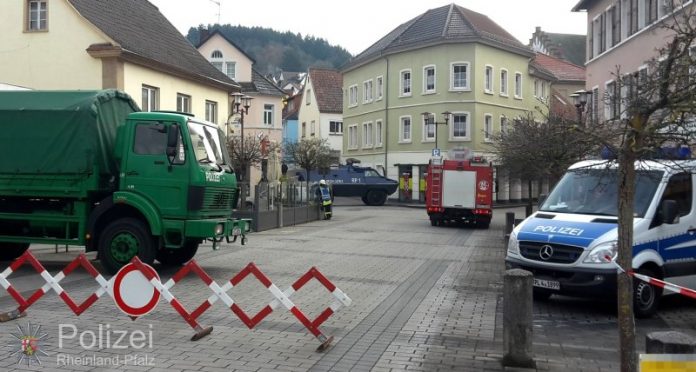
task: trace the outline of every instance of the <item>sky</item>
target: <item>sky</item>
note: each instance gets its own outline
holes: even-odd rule
[[[315,0],[296,0],[292,1],[270,0],[148,0],[156,6],[182,34],[186,34],[190,27],[218,23],[218,12],[220,23],[247,26],[260,26],[282,32],[288,31],[325,39],[332,45],[341,46],[353,55],[358,54],[401,24],[431,9],[454,3],[458,5],[486,15],[526,45],[538,25],[543,31],[555,33],[586,34],[586,13],[574,13],[570,10],[580,0],[430,0],[424,1],[402,0],[355,0],[349,1]]]

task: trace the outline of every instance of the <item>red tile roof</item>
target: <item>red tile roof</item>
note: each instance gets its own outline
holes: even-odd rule
[[[532,62],[534,64],[541,68],[552,75],[557,79],[563,81],[585,81],[585,68],[571,63],[562,59],[557,58],[541,53],[537,53]]]
[[[342,103],[343,96],[342,92],[343,80],[342,74],[336,70],[316,68],[309,68],[309,78],[313,87],[317,104],[321,113],[342,113],[343,104]]]

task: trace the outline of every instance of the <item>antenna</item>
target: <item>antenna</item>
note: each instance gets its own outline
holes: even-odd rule
[[[217,5],[218,6],[217,17],[217,24],[220,25],[221,6],[221,0],[208,0],[211,2]]]

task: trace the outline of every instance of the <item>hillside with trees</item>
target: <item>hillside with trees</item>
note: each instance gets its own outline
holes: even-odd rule
[[[269,28],[222,25],[207,25],[210,32],[218,29],[256,61],[255,69],[264,75],[281,70],[298,72],[305,71],[310,67],[339,68],[351,58],[350,53],[342,47],[330,45],[325,39],[312,36],[303,36],[299,33],[295,34],[289,31],[282,33]],[[193,45],[197,45],[199,41],[199,28],[191,27],[186,36]]]

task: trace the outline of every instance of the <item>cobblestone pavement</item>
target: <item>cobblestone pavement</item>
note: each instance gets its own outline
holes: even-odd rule
[[[335,336],[334,346],[324,353],[314,352],[319,343],[289,312],[278,309],[251,331],[219,302],[199,318],[201,324],[215,326],[212,334],[196,342],[189,341],[193,331],[163,299],[153,313],[134,321],[122,314],[106,296],[77,318],[52,291],[30,308],[27,317],[0,324],[0,370],[155,371],[369,371],[415,370],[502,371],[502,276],[504,269],[503,225],[506,209],[497,209],[490,230],[462,227],[431,227],[423,209],[387,206],[378,208],[340,202],[331,221],[320,221],[253,234],[247,246],[233,245],[217,251],[202,246],[196,260],[219,283],[225,282],[252,260],[281,289],[286,288],[313,265],[353,299],[353,305],[339,310],[320,327],[325,334]],[[534,304],[534,353],[539,371],[618,371],[616,309],[611,303],[554,297],[548,302]],[[694,302],[673,296],[667,299],[658,317],[638,322],[638,349],[644,349],[644,334],[654,330],[676,329],[694,335],[696,330]],[[249,313],[255,313],[273,299],[262,285],[250,277],[228,293]],[[40,341],[40,365],[17,364],[20,342],[10,334],[29,326],[48,336]],[[316,316],[333,301],[327,291],[314,280],[291,298],[310,317]],[[212,293],[194,276],[188,276],[173,288],[174,295],[191,310]],[[31,247],[53,275],[60,270],[79,252],[78,248],[55,254],[52,246]],[[85,273],[79,270],[60,283],[78,302],[93,292],[98,285]],[[10,280],[26,297],[44,281],[27,269],[11,275]],[[0,311],[12,310],[13,302],[3,291],[0,295]],[[156,266],[164,282],[176,271]],[[115,339],[125,332],[126,338],[117,343]],[[523,209],[513,209],[521,217]]]

